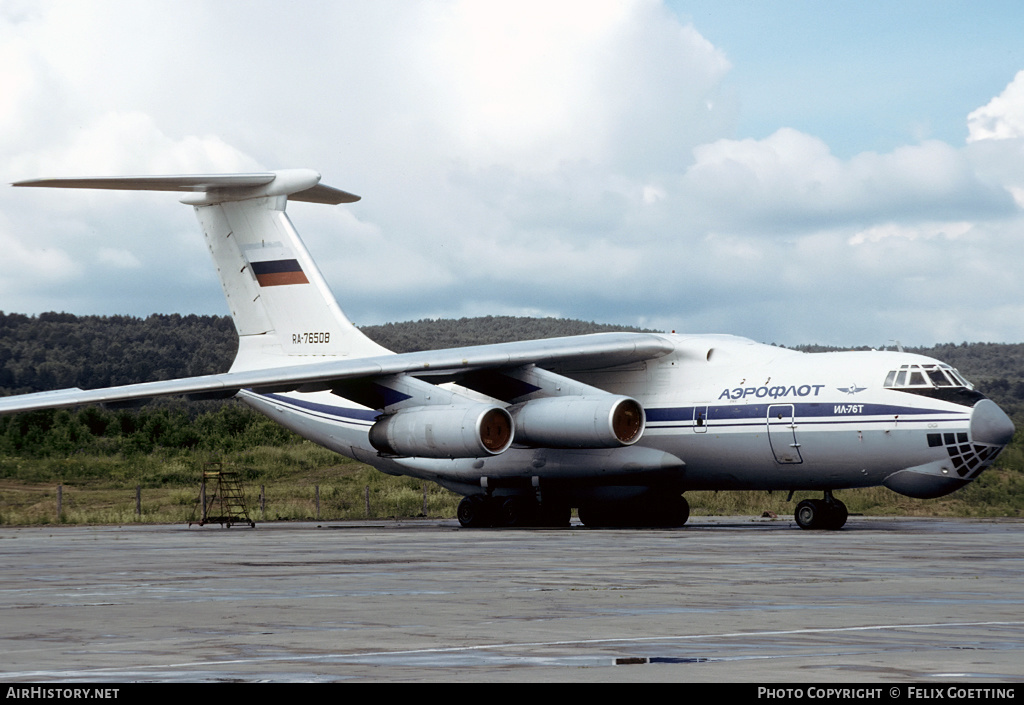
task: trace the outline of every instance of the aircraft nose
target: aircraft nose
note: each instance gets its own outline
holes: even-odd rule
[[[973,442],[1001,446],[1007,445],[1012,438],[1015,430],[1014,424],[998,405],[988,399],[982,399],[973,408],[970,424],[970,431]]]

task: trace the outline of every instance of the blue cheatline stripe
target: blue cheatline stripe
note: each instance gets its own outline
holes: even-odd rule
[[[684,407],[645,408],[647,423],[664,425],[661,427],[689,426],[693,424],[696,413],[700,413],[706,425],[721,428],[732,426],[747,426],[765,423],[768,418],[768,408],[776,406],[793,407],[793,416],[804,425],[861,424],[891,423],[895,420],[907,421],[939,415],[943,418],[931,418],[930,421],[964,421],[969,418],[969,411],[959,412],[954,411],[879,404],[851,404],[822,402],[804,403],[775,402],[771,403],[748,405],[704,405]]]
[[[323,415],[341,421],[372,423],[380,416],[380,412],[368,409],[357,409],[349,407],[319,403],[276,394],[259,394],[251,391],[254,395],[273,402],[283,404],[312,413]]]
[[[770,406],[793,406],[797,417],[839,417],[843,419],[866,416],[913,416],[943,414],[950,414],[949,410],[920,408],[879,404],[860,404],[856,405],[824,402],[806,403],[774,402],[769,404],[741,405],[703,405],[684,407],[645,408],[647,422],[660,422],[692,420],[695,408],[706,414],[705,419],[712,420],[765,419]],[[835,407],[860,407],[857,413],[836,413]]]

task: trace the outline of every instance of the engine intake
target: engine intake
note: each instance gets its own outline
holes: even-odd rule
[[[627,396],[605,395],[598,397],[548,397],[529,401],[513,409],[516,442],[540,447],[563,448],[611,448],[632,445],[640,439],[645,429],[645,413],[640,403]]]
[[[513,419],[503,407],[481,404],[445,407],[428,406],[402,410],[382,418],[370,428],[369,439],[372,446],[384,455],[404,457],[446,458],[471,458],[497,455],[503,452],[511,445],[513,438]]]

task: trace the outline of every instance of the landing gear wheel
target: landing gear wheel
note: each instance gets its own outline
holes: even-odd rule
[[[491,513],[489,509],[488,503],[484,497],[477,495],[464,497],[460,502],[457,509],[457,517],[461,525],[466,528],[477,528],[490,526],[491,522]]]
[[[687,501],[683,495],[669,495],[650,502],[647,509],[637,511],[637,525],[658,528],[670,528],[683,526],[689,518],[690,509]]]
[[[656,520],[657,526],[666,527],[681,527],[687,522],[690,512],[688,501],[681,495],[671,497],[664,502],[658,509]]]
[[[578,516],[581,522],[588,527],[602,527],[615,526],[611,514],[605,506],[600,504],[589,504],[578,507]]]
[[[828,507],[828,518],[825,528],[831,530],[837,530],[842,528],[846,523],[848,516],[848,511],[846,505],[842,502],[834,499],[831,503],[827,503]]]
[[[537,522],[540,507],[534,502],[524,497],[518,496],[512,496],[505,499],[500,505],[496,524],[500,526],[511,527],[525,527],[534,526]]]
[[[616,502],[596,503],[579,507],[579,518],[584,525],[590,527],[610,527],[619,528],[632,527],[667,528],[684,526],[689,517],[690,510],[688,502],[683,495],[670,495],[666,497],[646,497]]]
[[[798,504],[794,514],[795,520],[801,529],[812,530],[822,528],[821,524],[824,513],[824,503],[819,500],[804,500]]]
[[[541,501],[539,512],[537,518],[537,525],[541,527],[556,528],[564,528],[570,526],[571,516],[571,507],[567,504]]]
[[[802,529],[813,530],[838,530],[844,526],[848,517],[848,511],[846,505],[840,501],[834,499],[830,500],[804,500],[798,504],[794,516],[797,523]]]

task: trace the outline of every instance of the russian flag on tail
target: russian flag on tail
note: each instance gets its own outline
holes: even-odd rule
[[[266,286],[297,284],[305,284],[309,282],[300,265],[296,259],[283,259],[268,261],[250,262],[254,276],[261,287]]]
[[[310,283],[299,262],[290,248],[283,247],[278,243],[246,248],[245,255],[253,274],[260,287]]]

